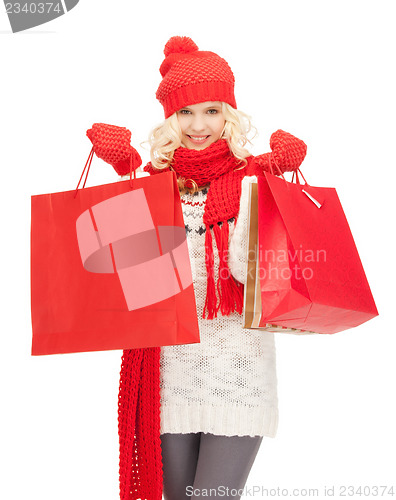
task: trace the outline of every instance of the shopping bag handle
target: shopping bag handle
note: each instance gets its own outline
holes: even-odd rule
[[[133,189],[133,180],[136,180],[136,168],[133,168],[133,155],[131,151],[130,162],[130,171],[129,180],[131,189]],[[133,174],[133,178],[132,180],[132,176]]]
[[[281,169],[276,161],[275,157],[274,156],[272,151],[269,155],[269,165],[270,173],[273,175],[280,175],[283,179],[286,183],[287,182],[285,178]],[[275,165],[278,171],[278,174],[275,173],[274,170],[272,163]]]
[[[272,151],[269,155],[269,169],[271,174],[274,175],[280,175],[286,183],[287,182],[285,178],[281,169],[276,161],[275,157],[274,156]],[[297,169],[293,171],[293,173],[291,181],[293,184],[294,180],[296,180],[295,184],[301,184],[299,177],[299,173],[304,181],[305,185],[309,185],[301,171],[299,167]],[[273,164],[274,164],[278,172],[278,174],[274,172]]]
[[[312,191],[311,186],[307,182],[304,176],[298,167],[294,172],[293,170],[292,183],[296,177],[296,184],[301,186],[301,192],[305,195],[315,204],[317,208],[321,208],[324,202],[324,198],[321,194],[316,191]],[[300,182],[299,175],[300,174],[305,183],[303,186]],[[307,188],[311,188],[308,191]]]
[[[301,186],[299,175],[300,175],[304,181],[304,186],[310,187],[300,169],[299,167],[293,171],[292,179],[291,182],[293,183],[295,178],[297,185]],[[317,208],[321,208],[323,204],[324,200],[317,200],[318,196],[314,197],[313,194],[307,191],[303,188],[301,188],[301,192],[305,195],[315,204]],[[270,171],[274,176],[274,170],[272,166],[272,161],[277,168],[279,173],[287,185],[287,182],[283,174],[272,153],[269,156],[269,167]]]
[[[296,184],[301,184],[299,177],[299,173],[304,181],[305,185],[309,185],[301,171],[300,168],[297,168],[297,169],[293,171],[292,179],[291,182],[294,182],[294,178],[296,178]]]
[[[92,147],[85,165],[82,173],[79,180],[74,194],[74,198],[77,196],[80,185],[85,172],[86,170],[85,178],[82,186],[82,190],[85,187],[89,172],[91,166],[94,153],[94,147]],[[136,178],[136,169],[133,169],[133,156],[131,152],[130,161],[130,178],[129,180],[131,189],[133,189],[133,182]],[[132,177],[132,173],[133,175],[133,180]]]
[[[82,188],[84,188],[86,183],[89,171],[91,166],[92,160],[94,153],[94,148],[92,147],[85,165],[82,173],[79,180],[75,191],[74,198],[77,196],[78,190],[82,179],[87,168],[87,170],[86,174]]]

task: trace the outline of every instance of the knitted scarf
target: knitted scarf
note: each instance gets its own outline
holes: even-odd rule
[[[246,168],[243,162],[237,160],[230,150],[226,140],[221,139],[202,150],[197,150],[181,147],[175,150],[174,157],[170,168],[175,171],[177,177],[185,180],[185,187],[191,187],[195,183],[199,188],[210,183],[203,219],[206,228],[205,239],[205,260],[207,275],[207,289],[203,316],[213,320],[220,309],[222,315],[228,315],[235,311],[242,314],[243,306],[243,285],[235,280],[230,271],[227,262],[228,258],[229,220],[237,217],[239,210],[239,203],[241,192],[241,182],[246,173]],[[219,259],[218,280],[215,284],[214,255],[212,231],[215,239]],[[157,174],[165,171],[156,169],[149,163],[144,169],[151,174]]]

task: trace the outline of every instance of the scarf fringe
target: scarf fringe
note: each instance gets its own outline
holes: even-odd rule
[[[225,222],[212,225],[219,256],[219,274],[216,287],[214,277],[214,267],[213,244],[209,226],[207,226],[205,245],[207,259],[206,263],[207,273],[207,294],[204,311],[204,318],[206,308],[209,314],[208,319],[213,319],[213,317],[217,317],[217,313],[220,309],[222,315],[228,315],[235,311],[241,314],[243,309],[243,285],[236,281],[231,274],[228,263],[229,226],[227,221]],[[217,304],[216,290],[219,296],[219,303]]]

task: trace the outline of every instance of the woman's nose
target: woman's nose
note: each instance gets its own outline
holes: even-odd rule
[[[204,130],[205,128],[205,122],[204,117],[203,117],[199,115],[195,115],[193,118],[191,126],[193,131],[196,132],[200,132]]]

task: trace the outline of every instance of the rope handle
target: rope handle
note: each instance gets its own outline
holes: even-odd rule
[[[136,180],[136,168],[132,168],[134,167],[133,160],[133,153],[131,150],[130,159],[130,181],[129,179],[131,189],[133,189],[133,181],[134,180]],[[133,174],[133,180],[132,179],[132,172]]]
[[[293,173],[291,182],[294,182],[294,179],[296,179],[296,184],[301,184],[299,177],[299,173],[304,181],[305,185],[309,185],[301,171],[300,168],[297,168]]]
[[[79,180],[74,194],[74,198],[76,198],[81,181],[84,175],[86,168],[87,170],[86,175],[84,181],[82,188],[82,190],[85,186],[89,172],[91,165],[94,153],[94,148],[92,147],[85,165],[83,171]]]
[[[273,152],[271,152],[269,156],[269,163],[270,173],[273,175],[280,175],[286,183],[287,182],[284,176],[282,171],[277,163],[273,154]],[[299,177],[299,173],[304,181],[305,185],[309,186],[309,185],[301,171],[299,167],[297,169],[293,171],[292,179],[291,182],[293,183],[295,178],[296,180],[295,184],[301,184]],[[274,163],[277,168],[279,174],[275,174],[273,169],[272,162]]]
[[[273,154],[273,152],[272,151],[269,155],[269,165],[270,173],[273,175],[280,175],[283,179],[286,183],[287,182],[285,178],[281,169],[277,163]],[[275,173],[272,165],[272,161],[274,163],[278,171],[278,174]]]
[[[85,164],[84,168],[77,185],[76,190],[75,188],[74,198],[76,198],[83,177],[86,170],[85,178],[81,189],[84,189],[86,184],[89,172],[94,154],[94,147],[92,147],[87,160]],[[131,189],[133,189],[134,185],[132,180],[136,180],[136,169],[132,168],[134,167],[133,156],[132,152],[131,151],[130,160],[130,178],[129,180]],[[132,172],[133,174],[133,179],[132,178]]]

